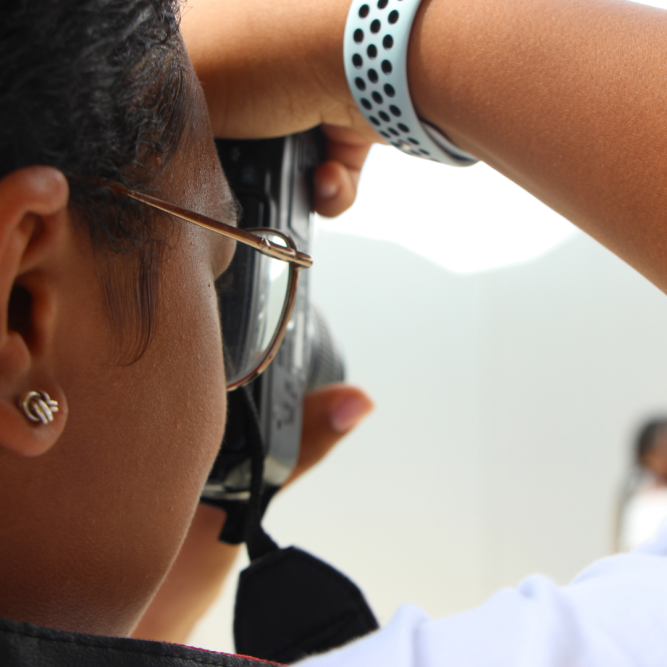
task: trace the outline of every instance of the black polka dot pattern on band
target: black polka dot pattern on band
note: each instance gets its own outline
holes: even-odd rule
[[[356,101],[364,116],[380,135],[403,152],[437,162],[453,164],[474,164],[473,156],[459,155],[455,145],[450,150],[447,138],[443,136],[443,142],[429,135],[429,130],[416,116],[410,102],[409,92],[405,80],[405,58],[411,24],[421,0],[352,0],[353,7],[350,12],[346,29],[345,43],[346,73]]]
[[[393,71],[393,66],[390,60],[385,57],[380,64],[382,75],[373,67],[365,71],[365,76],[361,73],[354,81],[356,88],[360,91],[365,91],[370,87],[370,96],[373,102],[365,97],[360,99],[361,106],[368,111],[372,111],[374,102],[379,108],[375,108],[375,115],[368,116],[370,122],[377,127],[384,123],[388,125],[385,130],[379,130],[380,134],[386,138],[394,136],[400,136],[399,130],[405,134],[409,133],[409,128],[403,123],[398,123],[395,127],[391,126],[392,120],[391,115],[398,118],[402,115],[400,108],[393,103],[382,109],[385,99],[379,90],[371,90],[378,85],[387,97],[392,98],[396,96],[395,88],[389,83],[381,80],[381,75],[389,76]],[[374,18],[367,24],[370,35],[370,42],[366,48],[366,54],[371,61],[378,57],[378,45],[374,44],[376,34],[379,39],[383,24],[378,18]],[[394,44],[393,36],[387,32],[381,36],[380,44],[385,51],[390,51]],[[395,25],[401,16],[397,10],[393,8],[386,17],[389,25]],[[360,53],[353,53],[352,62],[356,69],[361,70],[364,64],[363,58]],[[363,4],[358,11],[359,19],[367,19],[371,12],[369,4]],[[361,44],[366,38],[365,31],[359,28],[353,34],[355,43]],[[377,10],[385,10],[389,4],[389,0],[377,0]]]

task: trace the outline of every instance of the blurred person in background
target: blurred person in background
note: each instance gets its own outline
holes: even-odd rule
[[[634,447],[632,468],[623,489],[619,506],[616,537],[616,549],[620,551],[631,551],[653,537],[663,521],[667,518],[667,418],[649,420],[640,429]]]

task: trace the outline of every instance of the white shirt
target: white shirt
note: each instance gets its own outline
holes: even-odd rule
[[[403,606],[384,628],[343,648],[299,663],[302,667],[667,667],[667,525],[666,521],[653,540],[631,553],[606,558],[588,567],[569,586],[559,587],[543,575],[532,575],[515,588],[501,590],[482,606],[469,612],[434,621],[414,606]]]
[[[653,476],[646,475],[644,479],[622,508],[619,541],[620,551],[631,551],[651,538],[656,532],[667,516],[667,486],[660,485]]]

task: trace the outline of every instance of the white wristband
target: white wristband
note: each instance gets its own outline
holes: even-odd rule
[[[377,132],[397,148],[408,154],[455,166],[467,166],[478,162],[476,158],[459,148],[434,127],[419,119],[412,104],[407,79],[407,56],[411,28],[421,0],[353,0],[347,20],[344,41],[344,65],[349,87],[357,105],[364,116]]]

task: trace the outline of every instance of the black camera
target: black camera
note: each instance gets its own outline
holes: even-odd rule
[[[202,494],[202,501],[221,507],[228,513],[220,539],[233,544],[243,541],[246,509],[250,494],[252,464],[248,433],[259,426],[264,458],[262,510],[289,476],[297,461],[300,447],[304,395],[317,387],[344,379],[344,363],[325,320],[310,301],[308,271],[301,271],[294,309],[285,336],[276,356],[265,372],[251,383],[228,394],[228,414],[226,432],[218,455]],[[322,157],[322,138],[317,130],[269,140],[216,140],[218,154],[229,183],[242,208],[239,228],[271,228],[290,234],[300,251],[309,252],[312,224],[312,174]],[[254,323],[240,323],[250,330]],[[254,403],[249,411],[248,401]]]

